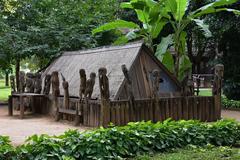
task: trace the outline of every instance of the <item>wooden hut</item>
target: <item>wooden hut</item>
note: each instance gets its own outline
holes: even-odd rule
[[[9,102],[9,115],[12,115],[13,99],[20,96],[20,107],[22,118],[24,113],[23,97],[31,98],[31,103],[33,108],[39,108],[43,114],[49,113],[55,116],[56,120],[64,119],[73,121],[77,124],[81,123],[86,126],[106,126],[111,122],[117,125],[124,125],[130,122],[148,120],[155,122],[171,118],[175,120],[184,119],[197,119],[203,121],[214,121],[221,118],[221,89],[224,65],[216,65],[214,75],[213,96],[195,96],[192,94],[186,94],[188,90],[185,86],[181,87],[179,82],[153,54],[144,44],[139,42],[129,44],[122,46],[113,46],[81,51],[65,52],[52,63],[43,71],[42,76],[44,89],[42,95],[19,94],[10,96]],[[85,87],[92,85],[91,81],[85,79],[93,72],[98,74],[93,90],[91,87],[92,94],[90,99],[85,89],[85,98],[79,96],[80,85],[83,81],[80,82],[79,70],[84,68],[86,75],[84,74]],[[52,86],[49,95],[50,81]],[[62,74],[64,78],[61,78],[58,74]]]
[[[45,71],[42,76],[44,78],[46,74],[50,74],[54,71],[58,71],[58,72],[63,74],[66,79],[69,83],[69,91],[70,97],[79,97],[79,86],[80,82],[79,69],[85,69],[88,78],[90,72],[97,72],[100,67],[105,67],[108,73],[110,94],[110,99],[116,100],[127,99],[128,94],[126,88],[126,80],[122,71],[121,66],[124,65],[129,69],[129,74],[131,75],[132,83],[133,93],[136,99],[149,98],[151,97],[152,86],[151,83],[151,72],[155,69],[159,69],[162,81],[159,88],[159,96],[168,96],[179,94],[181,89],[180,85],[178,81],[167,69],[153,54],[143,43],[133,43],[122,46],[113,46],[81,51],[66,52],[61,56],[54,61]],[[96,81],[93,92],[92,97],[94,99],[98,99],[100,95],[99,87],[99,83],[100,82]],[[64,92],[62,87],[60,87],[60,93],[62,96]],[[62,84],[62,80],[60,77],[60,84]]]

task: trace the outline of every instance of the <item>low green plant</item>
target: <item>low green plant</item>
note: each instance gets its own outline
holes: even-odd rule
[[[192,145],[203,146],[209,144],[219,146],[226,145],[228,146],[236,144],[240,139],[240,125],[238,122],[231,120],[223,120],[213,123],[204,123],[192,120],[188,121],[183,120],[179,121],[173,121],[169,119],[163,122],[154,123],[148,122],[143,122],[129,123],[128,125],[119,127],[115,126],[109,126],[109,128],[100,128],[95,130],[82,132],[82,133],[75,130],[70,130],[66,132],[61,136],[35,135],[29,138],[24,145],[17,147],[12,159],[25,160],[37,159],[60,160],[87,159],[120,159],[132,157],[146,153],[166,151],[170,149],[184,147],[190,144]]]
[[[238,148],[234,148],[227,146],[222,146],[218,147],[211,145],[207,145],[202,147],[191,145],[186,146],[188,147],[177,149],[173,149],[167,152],[157,153],[152,154],[148,154],[142,155],[132,159],[133,160],[190,160],[188,159],[195,160],[201,160],[199,159],[206,160],[239,160],[240,158],[240,149]]]
[[[240,101],[238,100],[231,100],[225,97],[222,97],[222,106],[225,108],[227,108],[240,109]]]
[[[9,158],[14,156],[15,155],[15,151],[13,147],[10,143],[9,137],[5,136],[0,136],[0,160],[8,160]]]

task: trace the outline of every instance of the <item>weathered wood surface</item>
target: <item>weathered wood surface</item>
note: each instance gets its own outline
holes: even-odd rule
[[[221,118],[217,110],[214,105],[214,97],[199,97],[194,96],[190,97],[186,97],[166,98],[159,98],[157,102],[150,99],[146,100],[135,100],[135,107],[131,107],[128,100],[123,101],[111,101],[110,114],[110,121],[117,125],[124,125],[131,121],[148,121],[150,120],[154,122],[161,121],[171,118],[174,120],[179,120],[183,119],[188,120],[193,119],[203,121],[214,121]]]
[[[13,94],[10,96],[9,97],[8,110],[9,108],[9,116],[12,116],[13,114],[13,109],[17,107],[15,106],[21,106],[19,107],[20,111],[20,118],[23,119],[24,117],[24,113],[27,108],[26,107],[30,108],[32,113],[41,114],[46,114],[50,111],[48,111],[49,107],[48,101],[48,97],[42,94],[27,93],[24,93],[20,94]],[[29,103],[27,107],[26,105],[26,99],[29,99],[30,101],[30,105]]]
[[[98,100],[79,101],[77,98],[70,98],[70,102],[71,106],[83,106],[81,112],[76,110],[74,107],[70,109],[60,109],[60,111],[73,117],[68,121],[74,121],[77,114],[83,116],[82,125],[94,127],[102,126],[101,117],[109,119],[106,120],[116,125],[124,125],[129,122],[144,121],[150,121],[154,122],[163,121],[171,117],[174,120],[179,120],[183,119],[188,120],[193,119],[202,121],[207,122],[215,121],[221,118],[218,110],[215,106],[215,99],[213,96],[205,97],[192,96],[190,97],[185,97],[163,98],[159,98],[158,101],[149,98],[149,99],[134,100],[134,105],[131,105],[130,100],[114,100],[110,101],[109,108],[109,112],[103,112],[102,108],[101,108],[103,104]],[[60,108],[63,104],[63,97],[59,97],[59,102]]]

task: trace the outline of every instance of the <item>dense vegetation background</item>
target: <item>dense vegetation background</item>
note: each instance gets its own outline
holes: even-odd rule
[[[89,0],[84,1],[78,0],[42,0],[38,1],[32,0],[26,0],[22,1],[14,0],[0,0],[0,78],[6,78],[6,83],[10,74],[15,73],[18,78],[19,69],[29,69],[32,71],[37,71],[47,66],[53,58],[57,57],[62,51],[69,50],[77,50],[111,44],[118,37],[120,33],[116,31],[104,32],[93,36],[91,32],[92,30],[105,23],[118,19],[129,20],[141,25],[135,12],[129,9],[120,9],[120,2],[129,0],[101,0],[103,1]],[[201,68],[201,62],[206,62],[209,70],[216,62],[222,62],[225,66],[225,94],[228,98],[235,99],[239,99],[240,77],[238,61],[240,60],[238,43],[240,38],[240,18],[229,12],[222,12],[202,17],[205,23],[209,25],[212,36],[207,38],[193,24],[186,28],[187,34],[187,52],[192,63],[192,71],[195,73],[202,73],[206,71]],[[215,0],[191,0],[187,12],[191,12]],[[158,37],[153,40],[153,45],[158,44],[162,38],[172,32],[171,28],[162,30]],[[240,2],[238,2],[228,7],[236,9],[240,9]]]

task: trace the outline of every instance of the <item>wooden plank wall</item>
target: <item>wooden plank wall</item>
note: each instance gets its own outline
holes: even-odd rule
[[[110,102],[110,123],[117,125],[124,125],[129,122],[146,121],[152,121],[154,122],[163,121],[171,117],[174,120],[179,120],[183,119],[188,120],[193,119],[197,120],[210,122],[215,121],[220,118],[220,112],[215,106],[215,99],[213,96],[205,97],[191,96],[193,97],[184,97],[164,98],[160,98],[156,101],[155,99],[149,99],[135,100],[134,105],[130,105],[130,102],[127,100],[115,100]],[[90,100],[86,102],[80,102],[76,100],[70,99],[70,104],[74,104],[80,106],[82,106],[79,113],[82,117],[82,124],[85,126],[96,127],[100,126],[101,108],[100,101],[96,100]],[[63,98],[58,98],[61,102],[58,104],[62,107]],[[73,118],[67,118],[70,121],[75,119]],[[75,115],[69,115],[73,117]]]
[[[96,127],[100,125],[101,106],[99,101],[95,100],[91,100],[87,102],[87,105],[85,101],[83,104],[83,125],[92,127]]]
[[[134,106],[130,106],[128,100],[122,101],[112,101],[110,109],[110,120],[113,124],[118,125],[124,125],[129,122],[140,121],[148,121],[150,120],[154,122],[161,121],[171,118],[174,120],[179,120],[183,119],[188,120],[193,119],[203,121],[214,121],[220,118],[214,105],[214,97],[197,97],[188,97],[166,98],[161,98],[156,102],[150,99],[140,100],[135,100]]]

